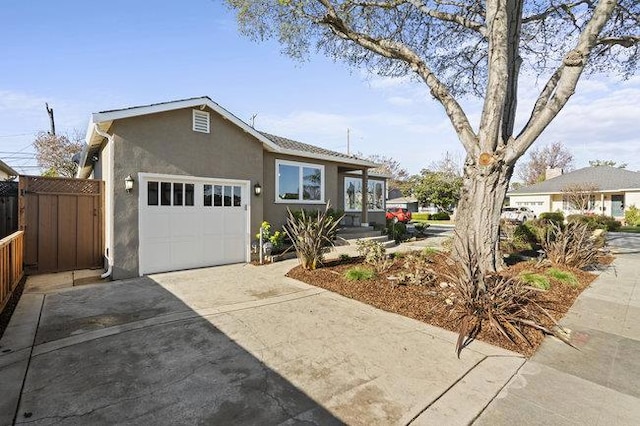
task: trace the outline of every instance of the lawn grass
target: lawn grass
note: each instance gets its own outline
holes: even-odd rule
[[[559,281],[570,285],[574,287],[578,285],[578,279],[573,273],[561,270],[557,268],[549,268],[546,272],[547,275]]]
[[[415,218],[416,213],[412,216],[412,220],[411,223],[419,223],[433,225],[454,225],[455,223],[454,221],[450,220],[429,220],[419,219]]]
[[[544,290],[548,290],[551,288],[551,284],[548,278],[543,275],[527,271],[523,271],[519,276],[520,280],[525,283],[531,286]]]
[[[370,280],[375,276],[375,272],[370,269],[362,267],[354,267],[347,270],[344,274],[344,276],[347,280],[352,281]]]
[[[636,233],[640,233],[640,226],[621,226],[617,231],[617,232]]]

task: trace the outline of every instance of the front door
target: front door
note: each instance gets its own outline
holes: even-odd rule
[[[612,204],[611,215],[614,217],[620,217],[624,216],[624,195],[613,195],[611,196]]]

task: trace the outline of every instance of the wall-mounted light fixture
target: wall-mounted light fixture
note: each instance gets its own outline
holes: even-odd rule
[[[124,180],[125,184],[125,189],[128,193],[129,192],[133,189],[134,183],[134,179],[130,176],[132,175],[128,175]]]
[[[260,196],[262,189],[261,185],[258,183],[257,182],[254,186],[254,193],[256,196]]]

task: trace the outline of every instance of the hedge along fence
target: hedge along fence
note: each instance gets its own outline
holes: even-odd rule
[[[6,304],[18,284],[24,275],[23,263],[24,247],[24,231],[18,231],[0,240],[0,313],[3,311]]]

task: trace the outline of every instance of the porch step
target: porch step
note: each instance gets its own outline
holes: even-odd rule
[[[382,236],[381,231],[367,230],[359,232],[338,232],[338,236],[344,239],[348,240],[352,240],[364,238],[377,237]]]
[[[380,243],[386,248],[394,247],[397,243],[392,239],[388,239],[390,238],[386,235],[378,235],[380,236],[371,237],[359,238],[359,240],[374,241]],[[355,245],[355,242],[352,243]]]
[[[355,234],[363,232],[370,232],[374,230],[374,226],[368,226],[364,227],[360,226],[344,226],[339,229],[339,234]]]
[[[375,236],[361,236],[345,239],[342,235],[338,239],[338,243],[335,245],[348,245],[355,246],[359,240],[374,241],[380,243],[386,248],[394,247],[396,244],[394,240],[390,240],[387,235],[382,235],[378,232]]]

